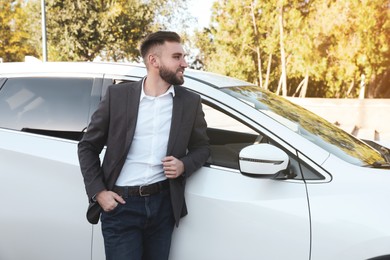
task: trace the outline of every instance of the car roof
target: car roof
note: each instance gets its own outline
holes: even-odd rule
[[[45,73],[56,73],[71,74],[75,73],[82,74],[102,74],[138,77],[142,77],[146,75],[146,69],[144,64],[138,63],[115,63],[93,62],[14,62],[9,63],[0,63],[0,77],[15,75],[23,75]],[[234,78],[208,72],[190,69],[186,69],[185,77],[198,81],[217,88],[254,85],[253,84]]]

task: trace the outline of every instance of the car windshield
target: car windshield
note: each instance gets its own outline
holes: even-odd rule
[[[385,164],[386,160],[379,152],[370,146],[349,134],[317,115],[285,99],[270,92],[262,90],[256,86],[247,86],[243,87],[234,87],[220,89],[224,92],[238,99],[262,112],[303,137],[342,159],[353,164],[361,166],[373,165],[380,163]]]

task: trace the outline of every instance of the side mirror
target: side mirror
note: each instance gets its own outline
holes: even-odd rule
[[[277,147],[266,143],[261,143],[248,146],[242,149],[239,154],[239,165],[241,173],[253,177],[257,177],[270,178],[275,177],[281,172],[287,170],[289,163],[289,158],[287,154],[283,151]]]

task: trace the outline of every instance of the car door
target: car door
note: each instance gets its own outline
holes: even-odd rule
[[[57,259],[91,259],[91,235],[92,229],[85,216],[88,203],[78,162],[77,153],[77,142],[90,117],[90,105],[99,101],[93,96],[95,86],[99,80],[91,77],[65,77],[32,75],[28,77],[14,77],[7,80],[0,90],[0,104],[5,105],[0,112],[0,171],[2,207],[0,214],[0,259],[16,260],[21,259],[38,259],[42,260]]]
[[[296,151],[292,149],[286,149],[269,135],[264,134],[263,129],[251,119],[240,113],[215,100],[204,97],[203,107],[208,125],[208,132],[210,140],[211,155],[208,163],[187,180],[186,197],[189,215],[183,218],[179,226],[174,232],[170,259],[203,260],[222,259],[226,260],[247,259],[310,259],[310,221],[306,188],[301,174]],[[238,156],[240,149],[257,142],[266,142],[278,146],[286,151],[290,158],[290,168],[297,176],[292,179],[277,180],[273,179],[264,179],[245,176],[239,172]]]

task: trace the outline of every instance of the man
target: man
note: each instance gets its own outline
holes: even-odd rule
[[[184,83],[183,74],[187,65],[184,52],[179,35],[173,32],[161,31],[149,35],[142,43],[140,50],[147,69],[147,76],[139,82],[119,84],[109,87],[97,110],[92,117],[86,133],[79,144],[78,154],[87,194],[91,202],[87,214],[88,220],[92,223],[97,223],[101,212],[101,221],[107,259],[119,260],[124,259],[162,260],[168,259],[173,228],[179,225],[179,219],[187,214],[184,193],[186,179],[195,171],[202,166],[209,156],[208,139],[206,132],[207,127],[199,96],[179,86]],[[107,149],[101,166],[99,156],[105,144]]]

